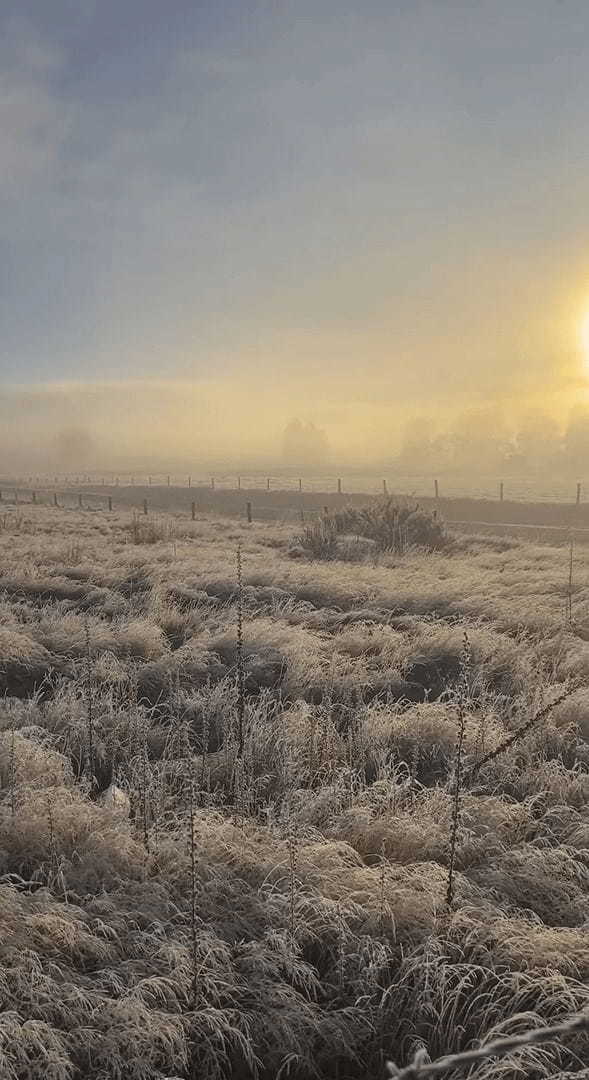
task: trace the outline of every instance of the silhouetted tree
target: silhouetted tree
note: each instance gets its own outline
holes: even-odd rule
[[[304,423],[299,419],[294,419],[286,426],[283,437],[283,458],[290,465],[322,465],[326,463],[329,457],[329,451],[327,438],[323,430],[318,428],[311,422]]]
[[[81,467],[90,465],[96,453],[96,444],[91,434],[81,427],[62,428],[53,439],[53,457],[56,464],[65,467]]]

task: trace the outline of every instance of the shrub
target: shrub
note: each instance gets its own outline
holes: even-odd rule
[[[410,547],[415,546],[431,551],[443,548],[447,541],[443,522],[434,514],[415,506],[399,503],[390,498],[378,500],[363,507],[349,507],[333,514],[325,514],[319,519],[307,525],[295,542],[298,549],[315,559],[330,560],[342,555],[345,549],[344,537],[351,535],[369,541],[375,551],[402,554]]]
[[[363,507],[348,507],[329,518],[330,528],[337,534],[353,534],[373,540],[378,550],[402,553],[410,546],[419,546],[431,551],[440,549],[445,546],[447,540],[443,522],[434,514],[422,509],[418,505],[412,506],[396,502],[391,498],[383,498]]]

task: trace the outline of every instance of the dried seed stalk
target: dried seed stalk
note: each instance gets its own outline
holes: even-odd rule
[[[189,838],[190,860],[190,878],[191,900],[190,918],[191,938],[192,982],[191,991],[192,1007],[196,1009],[197,999],[197,981],[198,965],[196,897],[197,893],[196,876],[196,851],[194,834],[195,820],[195,801],[194,782],[191,775],[188,781],[189,811]]]
[[[95,782],[94,732],[93,702],[92,689],[92,672],[91,653],[90,630],[87,616],[84,621],[85,645],[85,688],[87,732],[87,757],[86,764],[88,780],[91,788]]]
[[[460,668],[460,678],[458,691],[457,712],[457,738],[455,759],[454,789],[453,794],[447,891],[446,898],[448,908],[452,907],[454,899],[454,880],[457,840],[461,810],[462,762],[465,728],[466,709],[469,689],[469,679],[471,660],[471,648],[466,630],[464,634]]]
[[[243,653],[243,589],[241,543],[237,549],[237,584],[238,588],[237,599],[237,637],[236,656],[237,678],[237,736],[237,759],[242,760],[244,749],[245,688]]]

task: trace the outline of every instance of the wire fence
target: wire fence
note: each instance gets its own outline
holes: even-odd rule
[[[128,511],[146,516],[153,514],[177,514],[189,513],[193,517],[198,513],[211,508],[201,507],[195,499],[187,506],[179,507],[159,506],[152,503],[146,498],[135,501],[117,499],[115,495],[102,495],[94,491],[89,493],[66,491],[56,491],[50,494],[41,492],[21,490],[12,492],[4,490],[0,492],[0,509],[13,510],[18,508],[47,507],[58,509],[74,509],[111,512]],[[327,512],[329,507],[318,507],[306,506],[302,503],[292,504],[253,503],[249,501],[244,501],[240,504],[240,515],[253,517],[254,513],[257,520],[275,520],[279,518],[303,520],[307,517],[315,518]]]
[[[52,507],[57,510],[81,510],[151,516],[158,514],[179,517],[189,515],[194,521],[199,514],[217,512],[225,516],[244,519],[248,522],[310,523],[341,508],[351,501],[360,502],[368,496],[348,495],[339,487],[335,493],[298,491],[246,490],[207,490],[170,488],[149,490],[136,488],[69,487],[54,490],[44,489],[8,488],[4,485],[0,490],[0,513],[36,506]],[[589,503],[576,502],[572,505],[552,504],[495,503],[459,500],[442,500],[429,497],[420,501],[419,505],[435,513],[439,510],[447,528],[451,530],[520,534],[531,538],[563,541],[572,535],[583,544],[589,542]],[[479,518],[481,509],[490,517]],[[454,516],[470,512],[472,516]]]
[[[32,476],[5,476],[0,482],[11,488],[43,489],[118,488],[166,488],[223,491],[260,491],[359,494],[370,496],[392,493],[401,493],[417,498],[432,497],[443,499],[476,499],[524,502],[569,504],[582,501],[583,483],[566,477],[549,480],[536,476],[527,477],[515,476],[502,480],[494,476],[474,477],[415,475],[392,472],[387,475],[354,472],[347,475],[332,473],[294,475],[290,473],[269,474],[260,472],[203,474],[106,472],[87,474],[48,474]]]

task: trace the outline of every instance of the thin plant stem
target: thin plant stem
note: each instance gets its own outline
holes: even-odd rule
[[[237,759],[242,760],[244,749],[245,688],[243,654],[243,589],[242,566],[241,543],[237,549],[237,584],[238,588],[237,601],[237,638],[236,655],[237,677],[237,720],[238,732]]]
[[[197,997],[197,973],[198,969],[197,942],[196,881],[196,853],[194,833],[195,821],[195,803],[194,782],[191,775],[188,781],[189,807],[189,837],[190,859],[190,882],[191,898],[190,917],[191,939],[192,979],[191,993],[192,1001],[192,1007],[196,1009]]]
[[[471,655],[469,639],[465,630],[461,660],[461,666],[457,708],[457,738],[455,758],[455,767],[450,838],[450,847],[447,890],[446,899],[448,908],[452,907],[454,899],[454,879],[458,831],[460,822],[461,805],[462,763],[465,729],[465,723]]]
[[[572,625],[572,613],[573,591],[573,569],[574,547],[574,535],[573,530],[571,527],[569,542],[569,568],[568,583],[567,606],[567,620],[569,627]]]
[[[86,707],[87,733],[87,770],[88,778],[91,788],[95,782],[94,736],[93,702],[92,687],[92,673],[91,654],[90,631],[87,616],[84,621],[85,641],[85,685]]]
[[[15,734],[14,722],[11,725],[10,750],[10,805],[11,819],[14,821],[16,814],[16,761]]]

